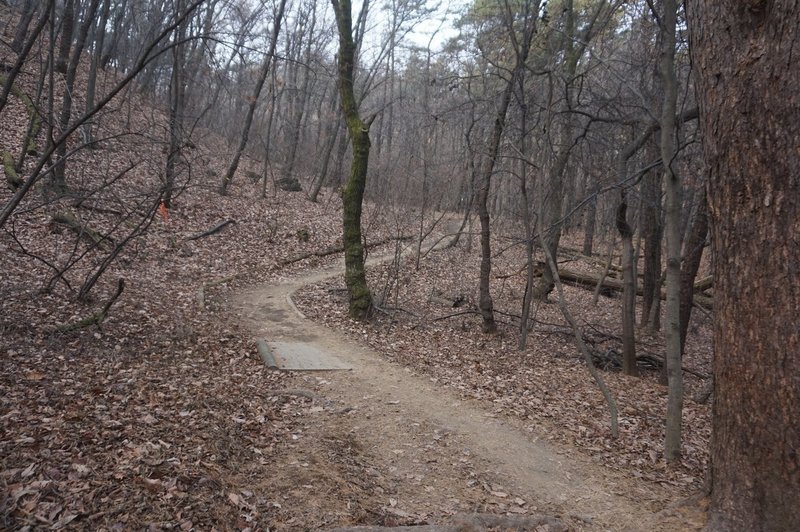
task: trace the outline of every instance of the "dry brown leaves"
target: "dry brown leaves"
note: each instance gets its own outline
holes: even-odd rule
[[[559,442],[574,445],[609,467],[686,493],[700,488],[707,463],[710,432],[710,408],[685,400],[683,461],[679,467],[667,467],[663,455],[664,421],[666,409],[666,388],[657,383],[657,371],[645,371],[641,379],[610,372],[603,374],[619,405],[620,439],[614,440],[610,435],[608,410],[577,351],[572,334],[554,303],[540,303],[533,308],[528,348],[520,352],[517,347],[520,309],[524,285],[523,258],[512,249],[495,258],[492,290],[500,328],[498,335],[488,336],[480,332],[480,316],[476,313],[478,262],[477,250],[467,252],[462,248],[433,253],[424,261],[420,270],[415,272],[412,258],[404,259],[399,269],[386,263],[368,271],[374,294],[390,294],[382,303],[384,308],[369,325],[353,322],[347,316],[342,280],[334,280],[300,291],[295,300],[304,313],[367,343],[390,359],[431,376],[431,380],[456,389],[464,397],[492,403],[496,415],[509,415],[523,420],[531,432]],[[588,341],[598,352],[620,347],[619,331],[620,299],[601,297],[598,307],[591,305],[592,293],[576,287],[565,287],[570,309],[579,320]],[[688,341],[690,348],[684,364],[701,373],[708,373],[710,325],[705,317],[697,314]],[[663,337],[638,330],[638,351],[663,354]],[[687,397],[704,383],[686,372]],[[457,309],[446,301],[464,300]],[[590,267],[571,262],[572,269]]]

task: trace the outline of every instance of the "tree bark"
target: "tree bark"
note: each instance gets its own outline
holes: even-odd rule
[[[657,331],[655,325],[661,322],[655,314],[659,310],[654,308],[654,302],[658,300],[660,288],[661,268],[661,250],[663,231],[661,216],[661,201],[662,175],[656,170],[644,177],[641,185],[643,206],[642,213],[642,233],[644,240],[644,264],[642,281],[643,289],[641,326],[651,326],[652,330]]]
[[[361,226],[362,203],[366,182],[370,147],[369,128],[370,123],[365,123],[360,117],[354,91],[354,63],[356,59],[356,45],[353,39],[351,5],[350,0],[331,0],[335,12],[339,38],[338,77],[342,111],[350,134],[353,158],[350,175],[342,192],[343,204],[343,241],[345,248],[345,280],[349,296],[349,314],[352,318],[360,320],[368,319],[372,311],[372,297],[366,281]],[[361,9],[367,10],[367,1]]]
[[[15,36],[10,46],[11,49],[16,53],[22,51],[28,31],[28,28],[33,18],[38,4],[33,0],[26,0],[23,6],[23,10],[15,32]]]
[[[596,226],[597,210],[597,198],[595,195],[587,205],[584,214],[584,237],[582,249],[583,254],[589,256],[593,254],[594,239]],[[592,184],[592,194],[596,194],[597,190],[597,184]]]
[[[666,328],[665,332],[666,362],[668,385],[668,397],[665,439],[665,456],[668,463],[679,461],[681,454],[681,434],[683,395],[681,363],[680,321],[679,312],[680,307],[681,229],[681,182],[673,167],[673,160],[677,154],[675,141],[676,127],[675,113],[677,102],[678,84],[674,66],[678,4],[676,0],[662,0],[663,10],[660,18],[661,48],[660,70],[664,89],[664,97],[662,107],[660,148],[666,192],[665,205],[665,232],[667,247],[666,284]]]
[[[75,19],[75,0],[66,0],[64,4],[64,11],[62,16],[61,33],[61,37],[59,47],[59,51],[56,60],[55,71],[65,75],[67,71],[73,35]]]
[[[97,74],[106,35],[106,28],[110,11],[110,0],[103,0],[100,18],[96,28],[97,32],[92,55],[89,77],[87,82],[85,111],[87,111],[93,108],[95,99]],[[84,143],[91,149],[95,147],[93,140],[93,126],[92,122],[87,122],[83,128]]]
[[[67,131],[72,116],[73,96],[75,82],[78,68],[83,50],[89,31],[99,4],[99,0],[91,0],[79,29],[79,34],[69,59],[66,70],[65,82],[66,86],[64,93],[61,112],[59,120],[60,132]],[[66,160],[67,144],[66,140],[56,146],[56,163],[53,170],[53,183],[56,190],[63,192],[66,188]],[[63,44],[66,34],[62,38],[62,54],[64,49]],[[70,36],[73,31],[70,27]],[[67,22],[65,13],[65,25]]]
[[[624,187],[621,191],[621,200],[617,212],[616,225],[622,241],[623,296],[622,315],[623,373],[632,376],[638,375],[638,369],[636,365],[635,328],[635,316],[636,282],[633,261],[633,232],[627,220],[627,194]],[[620,161],[620,167],[623,171],[626,166],[624,161]]]
[[[165,184],[163,196],[163,204],[168,210],[171,205],[177,169],[183,147],[183,130],[185,110],[185,86],[184,72],[185,66],[184,42],[188,20],[178,26],[175,39],[177,43],[172,50],[172,69],[169,87],[169,142],[165,170]],[[175,6],[175,19],[179,17],[183,9],[183,0],[177,0]]]
[[[705,286],[710,286],[713,281],[713,276],[695,283],[695,279],[700,266],[708,231],[708,223],[705,190],[703,190],[699,199],[697,212],[685,245],[684,257],[681,272],[680,303],[680,323],[681,357],[685,350],[686,337],[693,307],[693,298],[695,290],[701,289]]]
[[[800,311],[800,165],[798,109],[800,105],[800,55],[798,51],[800,6],[796,0],[752,1],[748,2],[691,0],[688,11],[692,56],[696,78],[705,164],[708,175],[707,199],[710,217],[715,294],[714,325],[714,391],[711,450],[709,530],[791,531],[800,523],[800,431],[797,426],[800,404],[800,330],[797,319]]]

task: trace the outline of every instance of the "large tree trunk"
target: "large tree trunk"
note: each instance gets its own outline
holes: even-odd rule
[[[617,212],[616,225],[621,237],[622,243],[623,295],[622,314],[623,372],[627,375],[635,376],[639,373],[636,364],[635,329],[635,316],[636,282],[634,266],[633,238],[633,231],[627,220],[627,195],[624,187],[621,191],[621,200]],[[621,160],[619,164],[623,176],[626,166],[625,161]]]
[[[296,107],[290,128],[290,133],[288,137],[289,143],[288,147],[289,151],[286,163],[283,169],[283,180],[291,179],[296,161],[297,149],[300,142],[303,118],[306,116],[306,108],[312,96],[308,92],[312,76],[312,72],[307,67],[303,75],[302,85],[294,98]],[[303,65],[311,65],[315,26],[316,28],[316,8],[314,3],[309,6],[311,10],[308,32],[308,38],[302,61]],[[297,71],[300,65],[295,65],[295,82],[297,75]],[[298,38],[302,39],[305,29],[299,33]]]
[[[57,56],[55,70],[62,74],[66,74],[68,66],[74,28],[75,18],[75,4],[76,0],[66,0],[64,4],[64,10],[62,16],[62,20],[61,39],[59,45],[59,51]]]
[[[23,10],[18,24],[16,30],[14,39],[9,47],[15,52],[18,53],[22,51],[28,31],[29,26],[35,13],[38,4],[33,0],[26,0],[23,6]]]
[[[85,108],[87,112],[93,108],[95,99],[96,89],[97,74],[106,35],[106,28],[110,11],[110,0],[103,0],[100,18],[96,27],[96,34],[92,56],[89,77],[87,83]],[[88,148],[92,149],[96,146],[93,141],[93,125],[91,121],[84,124],[83,131],[84,141]]]
[[[579,31],[573,0],[566,0],[563,4],[562,10],[565,21],[563,33],[563,61],[561,67],[561,75],[564,81],[563,99],[558,107],[561,123],[551,124],[551,132],[554,127],[557,132],[556,148],[548,175],[546,196],[540,214],[542,227],[546,232],[545,238],[542,244],[553,256],[557,255],[563,223],[562,219],[564,202],[564,180],[571,152],[577,143],[574,131],[577,125],[576,116],[573,112],[580,84],[580,76],[576,76],[578,63],[583,56],[589,43],[597,33],[597,28],[604,26],[608,19],[605,15],[609,13],[604,2],[597,2],[589,20]],[[534,292],[534,297],[545,300],[554,287],[554,273],[548,265]]]
[[[710,484],[711,490],[709,530],[794,531],[800,522],[800,431],[797,426],[800,409],[800,241],[800,165],[798,108],[800,6],[796,0],[753,1],[747,2],[692,0],[689,4],[689,22],[708,180],[708,204],[712,233],[712,254],[714,266],[714,366],[715,380],[712,429]]]
[[[597,210],[597,183],[592,183],[591,188],[591,192],[594,196],[586,207],[584,214],[584,239],[582,249],[583,254],[589,256],[593,254],[594,239],[596,226]]]
[[[356,45],[353,39],[351,5],[350,0],[332,0],[339,36],[338,76],[342,109],[351,139],[353,160],[350,175],[342,192],[343,204],[343,241],[345,248],[345,280],[349,296],[349,313],[352,318],[362,320],[367,319],[372,311],[372,297],[366,281],[361,226],[362,203],[366,182],[370,147],[369,124],[364,122],[360,117],[354,91],[354,68]],[[367,10],[366,1],[361,10]]]
[[[179,25],[176,34],[177,45],[172,48],[172,69],[169,87],[169,141],[165,169],[165,184],[163,196],[163,203],[166,208],[170,208],[174,189],[177,170],[182,151],[184,139],[183,131],[186,99],[185,94],[185,79],[184,75],[185,65],[184,41],[186,34],[188,21]],[[183,0],[177,0],[175,7],[175,19],[179,17],[183,10]]]

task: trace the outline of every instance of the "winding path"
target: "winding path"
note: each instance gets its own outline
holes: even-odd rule
[[[396,487],[405,512],[429,511],[435,516],[436,506],[458,499],[472,485],[513,507],[513,500],[523,501],[526,509],[562,516],[572,529],[644,530],[692,529],[690,522],[669,523],[670,513],[653,514],[665,505],[653,502],[659,498],[668,499],[669,493],[654,485],[619,475],[592,462],[573,448],[557,448],[544,440],[545,435],[532,433],[515,420],[496,418],[486,406],[476,401],[465,401],[446,388],[392,362],[376,352],[339,333],[306,319],[291,302],[291,295],[300,288],[342,274],[340,267],[312,273],[281,284],[263,286],[240,295],[233,301],[241,319],[257,336],[271,341],[298,342],[334,355],[354,369],[313,374],[313,381],[322,396],[339,405],[349,407],[337,413],[325,412],[315,422],[319,437],[332,430],[348,432],[378,462],[375,466]]]

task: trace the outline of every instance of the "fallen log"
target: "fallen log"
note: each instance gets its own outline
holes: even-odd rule
[[[51,223],[64,226],[76,233],[79,237],[83,238],[93,245],[100,247],[114,246],[114,242],[111,238],[104,235],[81,222],[79,218],[69,211],[61,211],[54,214],[51,218]]]
[[[206,231],[186,238],[187,241],[197,240],[203,238],[213,235],[221,231],[226,227],[231,224],[237,224],[236,220],[230,219],[222,222],[218,224],[210,229]]]
[[[315,251],[304,253],[285,259],[278,264],[281,266],[287,266],[306,259],[314,257],[325,257],[339,253],[344,253],[344,245],[338,245],[319,251]],[[376,241],[368,243],[366,247],[367,249],[372,248],[397,240],[402,241],[409,240],[413,237],[407,236],[401,236],[397,237],[389,237]]]
[[[593,291],[600,281],[600,276],[578,272],[564,268],[559,270],[559,275],[564,282]],[[602,280],[601,287],[607,289],[619,292],[623,291],[623,281],[615,278],[607,277]],[[711,309],[713,301],[711,297],[695,294],[694,299],[695,303],[705,308]],[[660,292],[660,296],[662,300],[666,300],[666,292],[663,288]],[[643,295],[643,287],[637,286],[637,295]]]
[[[10,152],[4,151],[2,153],[2,163],[7,183],[12,190],[15,190],[21,186],[25,182],[18,174],[16,170],[14,156]]]
[[[105,304],[101,310],[87,317],[75,322],[58,326],[57,329],[60,332],[69,332],[82,329],[92,325],[96,325],[99,326],[106,318],[111,307],[121,295],[124,289],[125,285],[124,279],[120,278],[117,284],[117,288],[115,292],[112,296]]]
[[[709,276],[698,280],[694,283],[694,291],[701,292],[713,287],[713,276]]]

